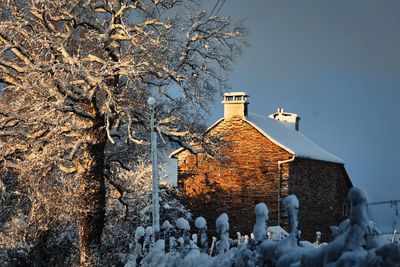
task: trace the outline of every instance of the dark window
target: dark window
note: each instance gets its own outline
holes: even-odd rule
[[[226,101],[233,101],[233,96],[226,96]]]
[[[235,96],[235,101],[241,101],[242,100],[242,96]]]

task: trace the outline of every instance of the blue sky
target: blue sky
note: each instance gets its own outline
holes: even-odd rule
[[[400,199],[400,176],[398,166],[400,147],[399,103],[400,97],[400,1],[342,0],[329,1],[323,0],[292,1],[286,0],[273,1],[267,0],[227,0],[221,10],[219,15],[229,15],[235,20],[243,18],[250,32],[249,39],[251,46],[244,55],[236,61],[230,80],[232,91],[246,91],[250,96],[250,111],[267,115],[274,112],[279,107],[301,115],[300,131],[320,146],[345,160],[345,165],[354,185],[367,191],[371,202],[392,199]],[[218,104],[209,121],[222,117],[222,106]],[[392,214],[387,215],[384,219],[390,222]]]

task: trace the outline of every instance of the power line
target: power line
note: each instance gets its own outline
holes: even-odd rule
[[[216,13],[217,16],[225,3],[226,1],[226,0],[222,0],[222,2],[219,8]]]
[[[217,1],[212,10],[210,14],[210,16],[217,16],[221,10],[226,1],[227,0],[217,0]],[[216,11],[215,13],[214,15],[214,11]]]
[[[366,204],[370,206],[375,205],[379,205],[388,204],[395,205],[400,204],[400,200],[390,200],[386,201],[384,201],[376,202],[368,203]]]
[[[399,208],[400,204],[400,200],[389,200],[385,201],[382,201],[367,203],[368,214],[369,218],[376,222],[377,224],[378,225],[379,225],[378,221],[373,218],[372,210],[371,207],[374,206],[389,206],[389,208],[393,209],[394,207],[394,211],[392,221],[392,228],[393,230],[397,229],[398,225],[398,221],[400,218],[400,213]],[[387,232],[383,234],[391,234]]]
[[[213,13],[219,4],[220,2],[220,0],[217,0],[217,1],[212,10],[210,13],[210,15],[211,17]]]

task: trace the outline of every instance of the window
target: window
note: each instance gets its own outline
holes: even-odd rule
[[[235,96],[235,101],[241,101],[242,100],[242,96]]]
[[[233,101],[233,96],[226,96],[226,101]]]

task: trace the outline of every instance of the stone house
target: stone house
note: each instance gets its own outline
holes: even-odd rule
[[[170,157],[178,159],[178,186],[182,194],[181,199],[189,208],[195,216],[202,216],[206,218],[211,232],[215,231],[215,220],[223,211],[229,215],[230,229],[231,235],[251,233],[255,220],[254,207],[257,202],[265,202],[269,210],[269,225],[280,225],[287,229],[287,214],[282,200],[289,194],[296,194],[300,202],[299,225],[303,239],[314,240],[316,231],[321,231],[324,239],[329,239],[330,233],[329,226],[338,224],[347,214],[347,193],[352,184],[345,169],[343,160],[335,156],[313,143],[299,131],[300,116],[280,109],[269,117],[248,113],[248,95],[242,92],[224,93],[224,117],[217,121],[207,130],[206,134],[220,139],[222,144],[218,157],[205,153],[195,155],[182,148],[172,153]]]

